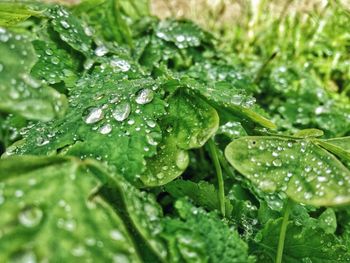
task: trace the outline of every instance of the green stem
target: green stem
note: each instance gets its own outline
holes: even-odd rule
[[[290,199],[288,199],[285,208],[283,219],[280,231],[277,253],[276,258],[276,263],[282,263],[283,252],[285,239],[288,221],[289,217],[290,209]]]
[[[224,218],[225,216],[225,201],[224,184],[222,172],[215,143],[213,139],[210,139],[208,142],[210,153],[212,159],[214,164],[217,176],[218,182],[219,195],[219,199],[220,209],[223,216]]]

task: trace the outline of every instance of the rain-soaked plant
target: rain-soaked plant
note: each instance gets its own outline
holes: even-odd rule
[[[346,93],[333,93],[319,86],[319,81],[314,75],[294,70],[298,66],[269,68],[266,62],[257,71],[227,58],[228,54],[216,49],[217,39],[188,20],[159,20],[149,14],[146,1],[108,0],[88,0],[70,8],[39,3],[0,2],[0,9],[0,169],[0,262],[201,262],[321,262],[350,262],[350,141],[349,100]]]

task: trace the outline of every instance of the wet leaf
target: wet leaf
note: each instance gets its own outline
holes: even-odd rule
[[[25,142],[14,150],[14,153],[42,155],[58,153],[86,158],[91,157],[105,161],[121,174],[127,177],[130,181],[135,182],[145,169],[145,158],[153,156],[161,139],[161,132],[156,120],[165,114],[165,107],[156,82],[151,79],[125,80],[120,80],[118,74],[114,75],[108,74],[102,78],[104,72],[97,69],[94,74],[82,78],[71,93],[70,100],[70,108],[64,118],[55,120],[47,124],[40,123],[31,128],[25,136]]]
[[[0,2],[0,26],[6,26],[6,27],[15,25],[27,19],[32,16],[40,16],[41,12],[40,11],[36,11],[30,8],[30,5],[23,3],[11,1],[4,1]]]
[[[236,230],[228,227],[224,221],[220,221],[216,213],[206,213],[203,209],[192,206],[187,201],[180,199],[174,204],[180,217],[177,219],[165,218],[163,222],[165,226],[161,236],[167,241],[172,259],[176,262],[228,262],[254,262],[253,258],[248,256],[247,249],[247,245],[240,239]]]
[[[323,229],[317,226],[317,222],[310,225],[302,226],[292,222],[288,223],[283,255],[283,262],[288,263],[311,262],[321,263],[336,262],[346,262],[350,260],[350,255],[348,250],[335,235],[325,233]],[[275,220],[270,220],[258,234],[255,238],[252,250],[255,255],[257,255],[257,260],[260,262],[271,263],[275,261],[278,239],[276,238],[279,234],[282,218]]]
[[[206,182],[207,181],[201,181],[198,183],[193,182],[189,180],[183,180],[179,179],[169,183],[165,186],[165,190],[170,193],[173,197],[177,199],[187,197],[195,204],[199,206],[203,207],[209,210],[220,210],[220,206],[218,192],[214,185]],[[233,208],[228,199],[225,200],[226,213],[227,215],[231,214]]]
[[[234,141],[228,145],[225,151],[225,155],[232,166],[249,179],[261,189],[268,192],[285,191],[289,197],[298,202],[318,206],[344,205],[350,203],[350,172],[336,157],[314,143],[313,140],[293,139],[278,137],[253,137],[243,137]]]
[[[0,198],[1,202],[0,209],[1,216],[0,223],[0,256],[3,261],[29,260],[34,262],[43,260],[52,261],[101,260],[121,262],[141,262],[133,247],[133,243],[121,219],[117,216],[112,208],[99,196],[94,196],[92,191],[104,180],[99,172],[95,174],[88,171],[89,166],[96,170],[97,164],[89,161],[85,162],[70,158],[26,157],[16,157],[0,160]]]
[[[64,114],[67,104],[65,96],[57,92],[53,89],[43,84],[38,80],[34,78],[30,75],[30,71],[36,60],[34,50],[27,35],[15,33],[0,27],[0,53],[2,54],[0,60],[0,111],[8,113],[16,113],[28,119],[47,121]]]
[[[161,121],[161,125],[164,130],[163,139],[159,146],[157,155],[147,160],[147,170],[141,177],[142,182],[147,186],[153,186],[166,184],[182,174],[187,167],[189,161],[188,150],[203,146],[208,139],[213,136],[218,128],[219,120],[217,113],[211,106],[201,99],[181,93],[177,93],[168,101],[169,105],[168,113]]]

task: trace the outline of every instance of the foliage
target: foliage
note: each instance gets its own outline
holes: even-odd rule
[[[274,262],[275,258],[280,262],[346,262],[350,260],[349,202],[350,198],[350,119],[345,52],[346,40],[328,45],[325,36],[332,36],[328,24],[314,41],[312,48],[306,47],[307,37],[301,37],[302,48],[290,48],[286,43],[296,43],[290,36],[281,44],[281,36],[276,37],[276,20],[264,36],[256,35],[255,42],[245,43],[235,34],[233,50],[241,44],[243,49],[234,53],[219,45],[216,36],[203,30],[191,21],[169,19],[161,21],[149,14],[147,1],[121,0],[89,0],[72,7],[26,2],[5,2],[0,4],[0,154],[0,258],[4,261],[56,262],[69,261],[158,262]],[[338,73],[321,66],[325,50],[340,53]],[[332,6],[330,10],[342,17],[338,24],[330,18],[327,23],[340,25],[336,29],[340,31],[348,16],[340,11],[340,6]],[[274,48],[265,44],[273,38],[283,55],[273,56]],[[279,21],[289,25],[290,18]],[[312,65],[300,67],[308,60]]]

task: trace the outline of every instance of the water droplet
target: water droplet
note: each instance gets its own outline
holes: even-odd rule
[[[135,100],[137,104],[146,104],[151,102],[152,101],[154,96],[154,92],[150,89],[146,88],[146,89],[141,90],[137,96]]]
[[[237,105],[241,105],[243,100],[242,96],[238,94],[234,95],[233,95],[231,99],[231,103]]]
[[[152,120],[147,120],[146,123],[150,128],[154,128],[156,126],[156,122]]]
[[[108,124],[103,125],[99,130],[100,133],[106,135],[104,134],[109,134],[112,130],[112,125],[107,123]]]
[[[38,225],[41,221],[43,217],[43,211],[37,207],[31,206],[32,207],[27,207],[19,213],[18,218],[19,221],[23,226],[28,227],[34,227]]]
[[[130,68],[131,67],[129,63],[127,61],[120,59],[112,59],[110,63],[111,66],[114,67],[118,68],[123,72],[127,72]]]
[[[84,247],[80,245],[72,249],[72,255],[78,257],[80,257],[84,255],[86,251]]]
[[[18,251],[20,252],[15,252],[11,257],[9,262],[14,263],[35,263],[37,262],[37,258],[33,251]]]
[[[129,117],[131,111],[131,107],[129,103],[128,102],[124,102],[119,104],[118,104],[114,110],[112,114],[115,120],[119,121],[119,122],[123,121]]]
[[[86,124],[91,124],[95,123],[103,119],[104,116],[103,113],[102,109],[94,107],[91,107],[87,109],[84,114],[85,117],[83,118]]]
[[[280,159],[276,159],[272,161],[272,163],[275,167],[279,167],[282,166],[282,161]]]
[[[56,65],[61,61],[56,57],[52,57],[51,59],[51,63],[55,65]]]
[[[110,237],[114,240],[121,241],[125,239],[123,235],[119,230],[115,229],[114,229],[110,231]]]
[[[113,263],[130,263],[130,262],[129,258],[125,255],[121,254],[117,254],[113,256]]]
[[[109,51],[106,46],[103,45],[98,47],[95,49],[95,55],[100,57],[103,56],[109,52]]]
[[[67,21],[63,20],[61,20],[60,23],[62,26],[63,27],[66,29],[70,28],[70,26]]]
[[[176,166],[181,170],[187,169],[186,168],[188,164],[189,160],[189,158],[187,152],[185,151],[180,150],[177,154],[176,159]]]

